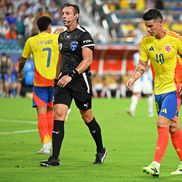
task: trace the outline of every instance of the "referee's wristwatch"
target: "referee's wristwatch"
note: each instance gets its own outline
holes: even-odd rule
[[[72,79],[77,76],[79,75],[77,70],[75,69],[73,70],[72,71],[68,73],[68,76],[72,77]]]

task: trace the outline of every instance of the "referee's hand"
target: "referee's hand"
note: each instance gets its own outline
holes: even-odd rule
[[[72,79],[72,77],[68,75],[64,75],[63,77],[58,80],[57,85],[64,88]]]

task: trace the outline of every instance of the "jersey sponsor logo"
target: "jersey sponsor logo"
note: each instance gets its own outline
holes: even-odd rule
[[[63,46],[62,43],[59,43],[59,50],[61,50]]]
[[[152,45],[149,49],[149,51],[154,51],[154,49]]]
[[[72,41],[71,44],[71,49],[72,51],[76,50],[77,46],[78,46],[78,42],[76,41]]]
[[[169,52],[171,51],[171,46],[170,45],[166,45],[165,48],[166,51]]]
[[[84,44],[88,43],[92,43],[92,40],[90,39],[85,40],[83,42]]]

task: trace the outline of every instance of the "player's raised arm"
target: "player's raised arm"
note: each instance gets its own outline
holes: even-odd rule
[[[145,71],[147,67],[147,65],[148,63],[144,61],[142,61],[140,60],[134,72],[129,80],[128,80],[126,84],[129,89],[132,89],[130,88],[134,85],[132,84],[141,77]]]

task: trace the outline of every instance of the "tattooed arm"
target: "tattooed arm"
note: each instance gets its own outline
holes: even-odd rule
[[[148,63],[144,61],[142,61],[140,60],[134,72],[131,77],[127,82],[126,84],[129,89],[131,89],[131,88],[136,80],[137,80],[142,76],[145,71],[147,67],[147,65]]]

